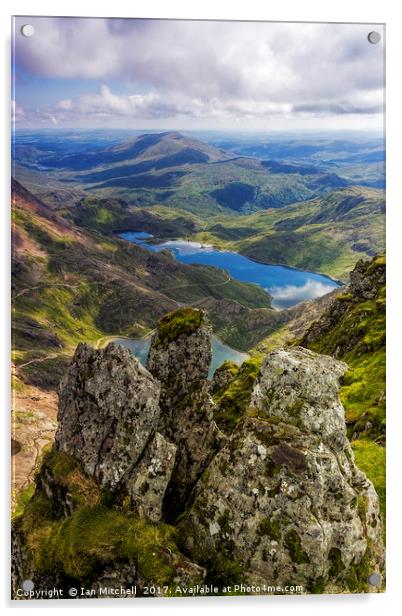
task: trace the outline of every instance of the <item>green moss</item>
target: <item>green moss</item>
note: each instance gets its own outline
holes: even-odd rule
[[[308,587],[308,591],[312,594],[322,594],[324,593],[326,584],[325,579],[323,576],[321,576],[314,580],[310,583]]]
[[[149,583],[168,585],[173,581],[175,570],[171,562],[172,551],[180,557],[174,538],[175,529],[163,523],[154,524],[140,518],[127,508],[127,502],[120,507],[109,498],[106,490],[100,491],[99,487],[81,471],[74,459],[66,453],[53,450],[45,454],[37,479],[38,486],[43,479],[49,482],[54,495],[51,500],[39,487],[26,505],[24,512],[17,519],[28,551],[32,556],[36,570],[45,575],[57,572],[62,577],[83,582],[90,580],[108,564],[134,562],[143,578]],[[57,493],[63,501],[63,490],[67,490],[75,506],[72,514],[67,518],[63,509],[57,502]]]
[[[385,448],[373,442],[365,439],[356,440],[351,443],[357,465],[367,476],[372,482],[379,497],[382,517],[385,524],[386,500],[385,496],[386,492],[386,453]]]
[[[288,550],[290,554],[292,559],[296,564],[309,563],[310,561],[308,556],[306,552],[302,549],[301,540],[295,529],[292,529],[286,533],[284,540],[284,545]]]
[[[219,408],[214,415],[215,420],[220,428],[225,432],[231,433],[245,413],[249,405],[251,395],[255,380],[258,375],[262,361],[262,357],[256,356],[245,361],[239,369],[227,388],[220,397],[215,398]]]
[[[44,455],[40,475],[48,471],[56,484],[67,491],[70,495],[74,506],[94,506],[100,503],[102,495],[100,490],[95,482],[84,474],[73,457],[66,453],[53,449]]]
[[[34,494],[35,490],[35,484],[31,483],[24,489],[19,493],[16,499],[12,515],[13,519],[20,516],[24,513],[26,507],[32,498]]]
[[[368,504],[368,497],[365,495],[359,495],[357,498],[357,505],[356,503],[357,512],[359,516],[363,526],[363,529],[366,525],[367,512]]]
[[[349,301],[353,300],[353,294],[349,292],[347,292],[337,295],[337,301]]]
[[[385,430],[385,373],[386,367],[385,346],[372,353],[366,353],[357,358],[349,357],[350,370],[344,376],[340,393],[341,400],[345,408],[347,422],[350,426],[349,433],[363,433],[374,440],[383,435]],[[348,360],[348,356],[343,359]]]
[[[166,550],[174,550],[175,546],[171,538],[172,529],[162,524],[154,525],[131,515],[101,507],[88,508],[83,507],[75,511],[70,518],[54,521],[46,521],[27,533],[27,543],[32,549],[36,567],[43,573],[58,571],[69,577],[79,580],[87,578],[100,567],[118,561],[136,561],[141,574],[147,581],[159,584],[169,584],[173,577],[173,570],[166,555]]]
[[[368,592],[368,579],[371,572],[371,560],[370,556],[371,552],[369,547],[368,547],[362,559],[359,563],[355,563],[351,564],[347,572],[345,580],[348,588],[352,593],[364,592]]]
[[[222,371],[231,373],[234,376],[238,371],[239,366],[234,362],[230,360],[225,360],[217,370],[216,372]]]
[[[206,563],[207,570],[206,581],[205,579],[206,584],[210,584],[215,585],[221,588],[241,583],[244,575],[244,565],[238,560],[222,554],[216,554],[214,558]]]
[[[213,385],[212,394],[214,401],[219,401],[219,400],[228,386],[228,382],[229,382],[235,377],[239,369],[239,365],[230,360],[225,360],[217,369],[214,374],[213,381]],[[218,383],[218,379],[220,375],[224,375],[224,383],[220,385]]]
[[[173,341],[182,335],[191,335],[201,326],[204,320],[204,314],[202,310],[190,308],[191,307],[183,307],[166,315],[158,321],[158,344],[165,348]]]
[[[328,557],[330,564],[329,570],[328,574],[330,579],[336,579],[342,572],[344,568],[341,552],[338,548],[331,548]]]

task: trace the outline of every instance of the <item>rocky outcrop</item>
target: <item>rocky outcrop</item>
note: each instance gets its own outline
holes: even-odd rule
[[[213,403],[209,393],[208,372],[211,361],[211,341],[212,329],[203,311],[190,308],[183,308],[165,316],[160,322],[151,342],[147,368],[161,384],[160,403],[161,412],[158,429],[166,438],[177,446],[176,462],[165,500],[166,510],[169,519],[173,519],[182,511],[195,483],[214,455],[223,444],[225,437],[218,428],[213,418]]]
[[[343,409],[337,396],[338,378],[346,368],[344,364],[301,348],[274,351],[267,356],[255,385],[248,415],[233,433],[225,447],[218,453],[195,488],[192,505],[180,526],[184,547],[191,557],[213,571],[213,577],[227,582],[241,579],[254,584],[284,585],[301,584],[306,592],[342,592],[345,588],[355,591],[365,589],[369,573],[383,570],[382,530],[377,497],[372,485],[354,463],[353,454],[347,441]]]
[[[372,299],[376,297],[380,288],[386,284],[386,269],[385,260],[382,256],[374,258],[372,261],[361,260],[357,263],[350,275],[350,281],[349,290],[354,296],[366,299]]]
[[[116,487],[131,467],[137,462],[147,443],[154,434],[159,418],[159,384],[133,356],[130,351],[114,344],[109,344],[104,350],[96,350],[85,344],[79,344],[71,364],[61,384],[58,417],[58,427],[55,439],[57,448],[73,456],[80,464],[85,473],[94,478],[102,486]]]
[[[161,519],[163,498],[175,463],[176,446],[156,431],[160,417],[159,397],[160,385],[126,348],[110,343],[103,351],[94,349],[81,343],[77,348],[72,362],[61,384],[58,418],[59,424],[56,436],[56,448],[72,456],[86,475],[94,479],[99,486],[130,496],[132,509],[142,516],[156,522]],[[46,484],[42,488],[48,491],[60,489],[52,481],[45,466],[39,480]],[[67,491],[63,499],[55,498],[56,502],[62,500],[67,513],[73,512]]]
[[[343,380],[341,395],[345,407],[348,434],[352,441],[359,439],[373,442],[380,446],[385,446],[386,408],[386,271],[385,255],[379,255],[369,261],[359,261],[350,276],[350,284],[329,305],[326,311],[313,323],[299,340],[299,344],[316,352],[328,354],[348,362],[349,369]],[[385,475],[385,471],[378,469],[377,476]],[[382,482],[385,490],[385,478]],[[367,455],[367,463],[371,456]]]
[[[378,256],[370,261],[360,260],[350,275],[350,283],[344,288],[344,292],[340,295],[335,295],[325,312],[315,321],[311,325],[300,339],[300,345],[309,347],[323,346],[323,352],[327,352],[341,358],[349,352],[354,351],[365,337],[369,328],[366,323],[368,319],[372,320],[374,310],[385,312],[385,293],[386,271],[385,256]],[[385,344],[385,328],[383,328],[380,344]],[[364,303],[371,300],[376,301],[373,307]],[[368,349],[362,348],[359,354],[363,354]]]
[[[147,370],[127,350],[112,344],[100,351],[80,344],[61,385],[58,427],[55,446],[45,455],[36,478],[36,490],[23,515],[16,520],[13,530],[13,580],[15,592],[27,578],[38,587],[86,587],[98,593],[103,586],[135,587],[140,596],[145,586],[156,585],[168,594],[173,586],[212,583],[218,587],[242,583],[273,586],[300,585],[304,592],[366,592],[368,576],[374,572],[383,573],[382,527],[376,492],[364,474],[357,467],[346,435],[344,410],[338,396],[339,379],[347,367],[344,363],[298,346],[271,352],[263,361],[251,357],[239,371],[228,364],[215,379],[217,407],[212,400],[207,375],[211,357],[211,328],[202,311],[187,308],[165,315],[152,339]],[[224,435],[214,422],[214,413],[226,430]]]

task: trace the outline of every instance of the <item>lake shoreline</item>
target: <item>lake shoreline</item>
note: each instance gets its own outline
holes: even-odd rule
[[[220,246],[209,243],[203,243],[198,240],[168,237],[158,237],[150,233],[148,238],[144,238],[144,242],[133,242],[122,237],[122,233],[137,233],[143,231],[126,229],[123,231],[113,231],[112,233],[121,239],[130,243],[134,243],[139,246],[154,245],[159,245],[163,243],[171,241],[175,242],[179,241],[184,242],[191,242],[198,243],[202,247],[208,247],[218,252],[230,252],[234,254],[240,255],[259,265],[263,265],[286,268],[291,271],[303,272],[322,276],[328,280],[340,286],[344,286],[347,282],[334,278],[325,272],[308,269],[305,269],[279,262],[269,262],[261,261],[241,252],[230,249],[224,249]]]

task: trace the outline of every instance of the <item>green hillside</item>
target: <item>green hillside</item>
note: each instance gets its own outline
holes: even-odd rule
[[[385,436],[385,257],[379,256],[368,262],[359,262],[351,276],[351,283],[343,294],[338,295],[327,311],[319,320],[312,324],[301,340],[301,344],[317,352],[332,355],[346,362],[350,368],[343,378],[341,398],[345,408],[350,437],[368,438],[378,443],[383,443]]]
[[[170,253],[151,253],[145,249],[113,237],[107,237],[76,227],[55,213],[15,181],[13,187],[13,229],[15,249],[13,255],[13,336],[14,358],[20,375],[28,382],[52,387],[56,384],[73,349],[79,341],[95,341],[106,336],[141,336],[151,329],[162,315],[182,304],[193,304],[206,300],[234,302],[242,308],[242,325],[245,330],[253,325],[255,309],[272,313],[269,296],[259,287],[231,280],[224,271],[210,267],[184,265],[174,260]],[[216,332],[225,340],[224,330],[217,322]]]
[[[351,275],[351,283],[344,294],[338,295],[328,309],[309,329],[301,339],[300,344],[318,352],[332,355],[346,362],[350,368],[343,377],[340,396],[345,409],[348,432],[355,454],[357,464],[371,479],[379,495],[383,513],[385,513],[385,389],[386,373],[385,340],[385,256],[378,256],[368,262],[360,261]]]
[[[216,217],[200,232],[195,237],[201,241],[215,244],[224,248],[232,249],[260,262],[284,264],[299,268],[322,272],[335,278],[347,280],[349,273],[359,259],[365,256],[370,257],[384,250],[385,244],[385,203],[383,191],[364,187],[350,187],[334,191],[323,197],[277,209],[271,209],[248,216],[234,217]]]

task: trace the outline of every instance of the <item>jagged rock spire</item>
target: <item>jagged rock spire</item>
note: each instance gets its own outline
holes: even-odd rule
[[[176,311],[168,314],[160,321],[152,340],[148,359],[147,368],[161,384],[160,405],[161,411],[158,429],[166,438],[177,446],[176,462],[165,500],[165,507],[168,517],[172,519],[185,508],[185,504],[193,486],[214,455],[226,439],[217,427],[213,417],[213,404],[209,394],[208,372],[211,360],[211,344],[212,328],[203,310],[189,308],[181,308]]]

